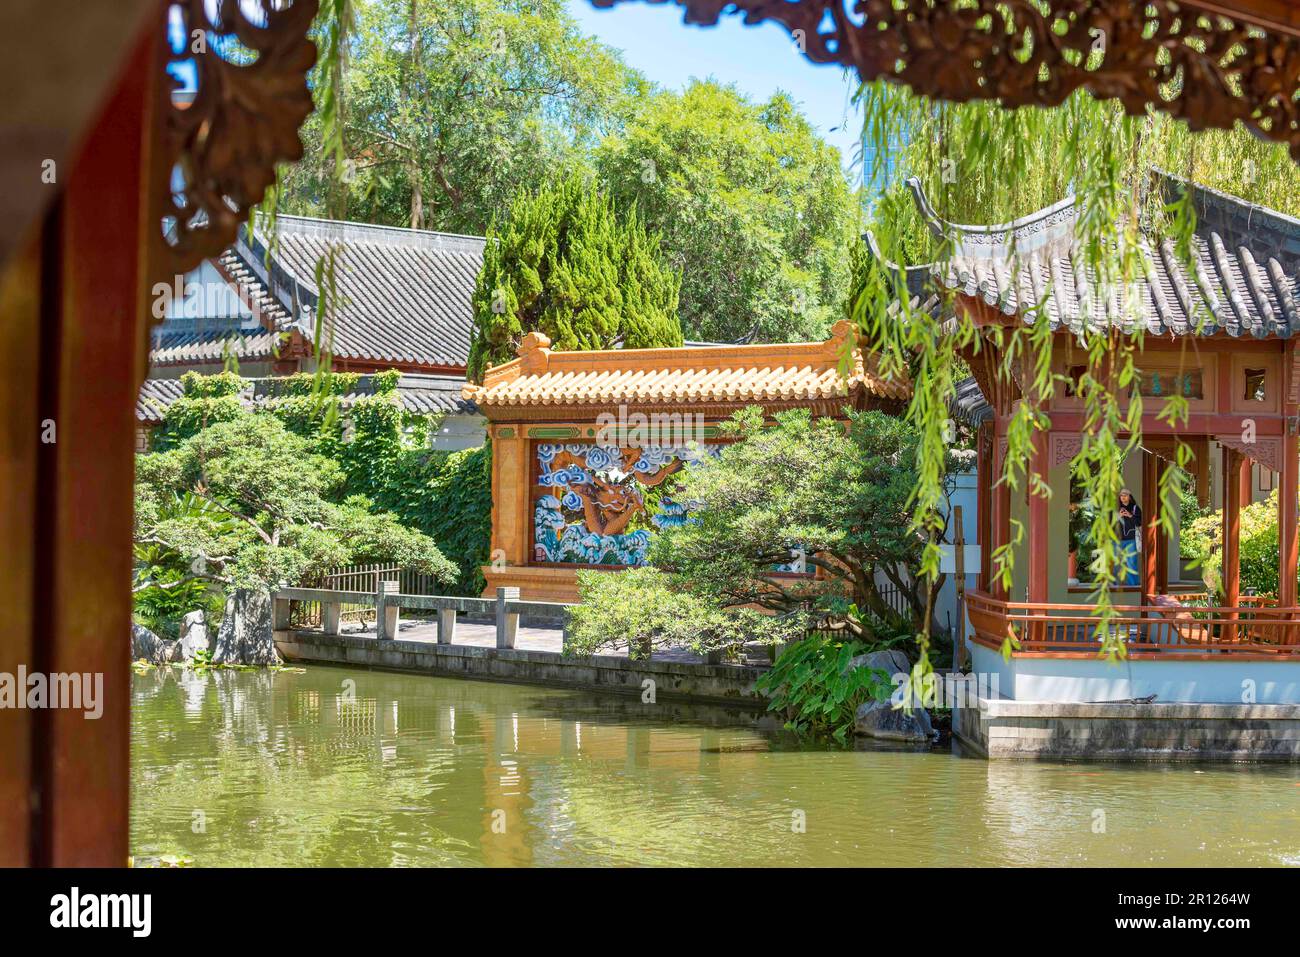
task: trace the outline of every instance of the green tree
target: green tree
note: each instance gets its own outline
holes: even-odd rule
[[[1153,230],[1173,240],[1174,251],[1195,274],[1195,207],[1190,189],[1170,200],[1153,168],[1161,168],[1281,209],[1295,208],[1300,176],[1281,145],[1263,143],[1241,129],[1193,134],[1178,120],[1152,113],[1129,116],[1117,101],[1100,101],[1079,90],[1057,107],[1005,110],[997,102],[939,103],[883,81],[863,85],[864,141],[898,148],[879,151],[871,179],[890,178],[874,208],[872,230],[883,257],[901,264],[937,261],[935,273],[947,273],[959,246],[931,235],[907,192],[906,178],[918,177],[940,218],[956,223],[998,223],[1020,217],[1074,194],[1075,216],[1070,254],[1075,269],[1088,272],[1090,288],[1119,288],[1144,281],[1150,267],[1139,230]],[[1031,456],[1035,434],[1050,426],[1047,403],[1067,388],[1075,390],[1090,425],[1071,467],[1094,511],[1088,538],[1094,550],[1092,599],[1105,656],[1114,660],[1126,655],[1120,629],[1107,626],[1116,613],[1109,588],[1119,576],[1114,522],[1125,457],[1142,447],[1142,402],[1114,384],[1132,381],[1141,369],[1146,323],[1082,322],[1071,348],[1088,359],[1083,373],[1069,382],[1052,361],[1054,335],[1048,307],[1025,313],[1026,323],[1003,327],[996,333],[999,379],[1009,379],[1013,356],[1027,374],[1016,383],[1023,394],[1003,432],[1008,441],[998,480],[1017,494],[1048,496],[1047,477],[1033,474]],[[887,373],[911,367],[913,391],[907,417],[921,449],[911,520],[918,529],[933,530],[942,512],[941,461],[946,456],[950,396],[960,369],[959,352],[971,353],[980,339],[995,340],[964,310],[914,308],[896,270],[872,268],[859,272],[851,297],[852,313]],[[1184,397],[1166,394],[1153,411],[1178,432],[1190,415]],[[1009,587],[1023,528],[992,557],[1000,584]],[[1171,516],[1179,494],[1180,469],[1169,469],[1158,490],[1161,516]],[[1182,469],[1191,464],[1192,448],[1180,442],[1175,458]],[[937,572],[939,555],[931,548],[922,562],[927,574]]]
[[[1256,594],[1274,596],[1278,594],[1279,555],[1278,494],[1275,489],[1265,501],[1252,503],[1241,509],[1240,518],[1239,558],[1240,582],[1243,589],[1253,589]],[[1223,596],[1223,552],[1222,548],[1223,514],[1221,508],[1185,517],[1180,537],[1180,551],[1186,557],[1195,560],[1208,589],[1221,600]]]
[[[764,104],[752,104],[733,88],[710,81],[694,81],[683,93],[661,92],[650,99],[624,129],[612,132],[597,148],[595,164],[620,209],[635,205],[648,229],[658,234],[669,263],[683,273],[679,313],[687,338],[710,340],[794,341],[820,338],[839,316],[848,283],[848,251],[858,223],[854,200],[837,149],[823,142],[786,94],[777,94]]]
[[[332,460],[313,452],[310,441],[287,430],[275,417],[247,412],[236,418],[207,427],[170,450],[137,458],[135,545],[156,546],[179,557],[189,567],[187,578],[219,583],[231,591],[214,659],[221,662],[264,664],[278,660],[269,628],[269,591],[331,567],[354,562],[393,562],[450,583],[458,574],[429,537],[400,525],[391,514],[373,512],[367,499],[358,495],[337,501],[345,480],[343,470]],[[173,506],[177,495],[208,504],[209,508],[178,510]],[[228,627],[240,640],[224,643]],[[160,585],[180,587],[170,574]],[[249,622],[231,620],[247,615]]]
[[[760,409],[752,407],[734,416],[728,427],[741,440],[727,445],[710,463],[681,472],[674,498],[694,503],[693,520],[657,534],[649,551],[651,563],[674,571],[694,587],[718,596],[729,606],[757,605],[780,613],[810,604],[828,618],[844,621],[855,635],[875,641],[921,629],[942,579],[927,588],[918,575],[924,540],[908,526],[909,500],[916,483],[916,442],[903,420],[877,412],[852,413],[848,427],[828,419],[814,420],[806,409],[780,412],[768,426]],[[819,581],[777,573],[776,566],[789,564],[793,550],[800,549],[809,570],[819,570],[825,578]],[[911,613],[902,621],[883,596],[876,576],[881,575],[902,593]]]
[[[342,87],[347,181],[345,203],[330,200],[334,159],[323,145],[321,120],[314,115],[302,133],[307,149],[305,160],[287,174],[283,209],[290,212],[344,216],[362,221],[481,235],[519,189],[538,187],[555,169],[578,166],[597,137],[620,126],[646,82],[623,64],[616,51],[581,33],[560,0],[372,0],[358,5]]]
[[[491,229],[473,300],[474,332],[468,363],[469,379],[480,382],[486,368],[513,359],[522,336],[536,329],[550,338],[553,349],[562,350],[680,346],[683,340],[676,316],[680,277],[661,260],[657,239],[645,229],[634,210],[621,217],[587,177],[567,177],[517,199],[507,220]]]

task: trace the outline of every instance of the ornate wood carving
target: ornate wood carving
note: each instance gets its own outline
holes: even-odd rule
[[[1228,5],[1160,0],[972,0],[959,8],[943,0],[675,0],[686,9],[686,22],[712,26],[727,8],[742,12],[747,25],[772,19],[785,27],[810,61],[853,66],[864,80],[884,79],[906,85],[920,93],[956,102],[997,98],[1004,106],[1057,105],[1079,88],[1120,101],[1129,114],[1140,115],[1149,106],[1186,120],[1192,129],[1227,128],[1238,120],[1261,136],[1287,144],[1293,157],[1300,163],[1300,106],[1292,95],[1300,85],[1300,36],[1228,20],[1214,12]],[[591,0],[599,8],[627,0]]]
[[[1050,462],[1052,467],[1058,467],[1062,465],[1069,465],[1082,449],[1082,434],[1075,432],[1066,432],[1062,433],[1052,433]]]
[[[197,91],[191,103],[172,102],[179,82],[159,70],[152,206],[159,220],[151,268],[155,278],[183,275],[208,258],[217,256],[234,241],[238,229],[274,182],[277,163],[298,161],[304,151],[297,131],[314,107],[306,76],[316,60],[316,47],[307,37],[320,0],[260,0],[260,18],[254,5],[238,0],[176,0],[160,4],[165,17],[171,17],[172,36],[184,36],[185,46],[179,54],[171,46],[166,22],[156,26],[163,52],[159,61],[167,66],[192,62],[197,75]]]
[[[1239,436],[1216,435],[1215,439],[1222,445],[1232,448],[1240,452],[1249,459],[1274,472],[1281,472],[1283,439],[1276,437],[1258,437],[1254,443],[1243,442]]]

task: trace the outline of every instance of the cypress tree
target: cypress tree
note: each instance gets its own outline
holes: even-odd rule
[[[677,346],[683,344],[677,309],[680,275],[663,261],[656,238],[647,233],[634,211],[619,217],[609,200],[584,178],[569,178],[517,198],[506,221],[491,226],[473,301],[475,327],[468,368],[470,381],[481,381],[486,369],[514,358],[519,341],[530,331],[540,331],[551,339],[553,348],[560,351]]]

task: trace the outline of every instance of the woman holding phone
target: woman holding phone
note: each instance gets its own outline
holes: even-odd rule
[[[1121,569],[1120,583],[1129,586],[1136,586],[1140,584],[1137,559],[1142,522],[1142,514],[1141,509],[1128,488],[1122,488],[1119,495],[1118,516],[1117,526],[1119,541],[1119,553]]]

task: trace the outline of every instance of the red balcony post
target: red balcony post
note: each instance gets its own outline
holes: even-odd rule
[[[1046,604],[1049,600],[1049,500],[1045,495],[1035,494],[1032,481],[1029,481],[1028,522],[1029,561],[1028,570],[1028,601],[1032,604]],[[1038,430],[1033,436],[1029,467],[1031,476],[1036,476],[1045,484],[1048,478],[1048,432]],[[1040,641],[1046,638],[1044,625],[1036,620],[1027,638]],[[1030,615],[1036,619],[1044,612],[1036,608]]]
[[[1231,622],[1237,618],[1235,610],[1240,603],[1240,513],[1244,486],[1248,491],[1249,461],[1236,449],[1225,446],[1223,450],[1223,531],[1222,564],[1223,602],[1227,610],[1220,640],[1229,643],[1236,640],[1236,628]]]
[[[1141,605],[1150,606],[1154,596],[1160,592],[1158,549],[1160,510],[1159,482],[1162,460],[1150,451],[1143,451],[1143,486],[1141,502],[1145,507],[1144,520],[1140,530],[1142,550],[1142,588]]]
[[[1286,363],[1289,382],[1284,395],[1284,430],[1281,454],[1278,500],[1279,516],[1279,579],[1278,606],[1284,608],[1295,608],[1300,600],[1297,594],[1297,568],[1300,561],[1300,518],[1297,513],[1300,481],[1300,380],[1300,371],[1296,364],[1300,359],[1295,343],[1291,342]],[[1297,628],[1287,628],[1282,640],[1286,645],[1297,642]]]

